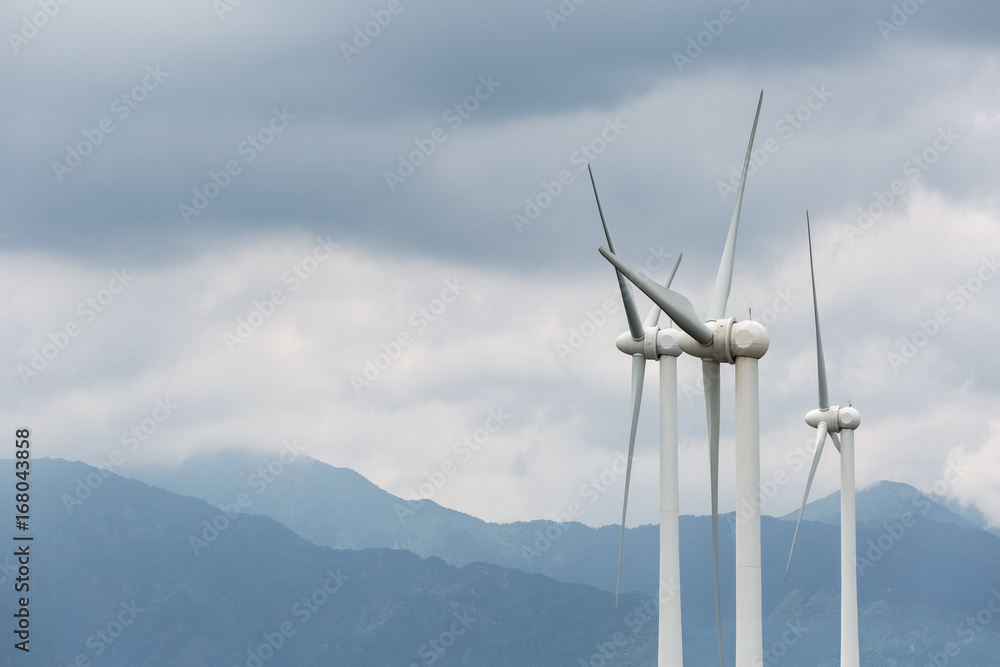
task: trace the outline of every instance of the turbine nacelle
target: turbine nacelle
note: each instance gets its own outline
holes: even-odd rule
[[[852,407],[831,406],[827,409],[815,409],[809,412],[805,418],[806,423],[817,429],[821,423],[825,423],[829,432],[833,434],[846,429],[855,430],[860,424],[860,412]]]
[[[641,355],[648,360],[654,360],[663,355],[678,357],[681,353],[681,349],[678,344],[678,338],[684,334],[674,329],[661,329],[654,327],[646,327],[643,339],[635,340],[629,331],[623,332],[616,340],[616,347],[624,353],[632,356]]]
[[[717,320],[709,320],[705,324],[713,333],[712,341],[703,345],[686,333],[680,332],[678,344],[685,353],[702,359],[724,363],[733,364],[736,356],[750,357],[760,359],[766,352],[769,345],[769,336],[765,328],[761,323],[749,320],[737,322],[734,317]]]

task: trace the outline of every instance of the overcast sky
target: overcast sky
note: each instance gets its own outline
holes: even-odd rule
[[[177,0],[166,2],[11,0],[3,4],[0,190],[1,423],[34,428],[36,455],[131,465],[178,462],[195,453],[240,446],[271,453],[293,439],[315,458],[357,471],[395,495],[426,498],[494,522],[553,517],[579,501],[591,526],[619,521],[623,483],[615,460],[627,447],[630,360],[613,346],[626,324],[613,271],[596,250],[605,241],[584,166],[591,162],[620,256],[662,280],[680,251],[685,254],[674,284],[705,315],[734,202],[731,180],[743,157],[759,92],[764,91],[753,170],[747,182],[729,315],[765,322],[772,343],[761,363],[761,473],[766,489],[766,514],[784,514],[800,503],[814,432],[802,419],[816,404],[816,366],[805,223],[810,210],[831,402],[858,407],[857,476],[860,487],[888,478],[977,505],[1000,525],[1000,376],[995,331],[1000,325],[1000,198],[1000,9],[994,1],[793,3],[750,0],[669,3],[577,1],[479,3],[389,0],[343,3]],[[681,512],[699,515],[710,511],[705,418],[696,359],[680,359]],[[648,365],[628,524],[657,522],[657,373]],[[732,368],[723,368],[722,509],[733,509]],[[818,470],[813,498],[839,489],[838,461],[831,447]]]

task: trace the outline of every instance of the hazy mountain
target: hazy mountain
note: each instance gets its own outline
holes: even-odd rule
[[[389,547],[409,550],[422,556],[437,556],[457,566],[480,561],[547,575],[568,582],[588,584],[614,591],[619,531],[611,525],[597,530],[576,522],[561,524],[549,521],[492,524],[426,500],[412,503],[387,493],[352,470],[333,467],[305,456],[257,457],[239,450],[192,457],[178,467],[125,471],[130,476],[177,493],[198,497],[218,506],[233,502],[243,493],[250,499],[246,512],[271,516],[311,542],[335,548]],[[635,532],[629,539],[630,567],[623,575],[626,591],[642,588],[633,572],[656,568],[657,531],[652,528]]]
[[[443,559],[459,566],[476,560],[543,573],[561,581],[586,583],[613,591],[618,541],[617,526],[597,528],[544,521],[493,525],[427,501],[414,506],[378,488],[353,471],[335,468],[305,457],[274,464],[275,458],[258,459],[240,451],[195,458],[178,468],[138,473],[150,482],[184,493],[197,494],[221,507],[246,493],[247,511],[269,514],[313,542],[341,547],[389,546]],[[868,664],[928,665],[939,652],[954,665],[994,665],[1000,652],[1000,626],[974,620],[989,613],[993,586],[1000,590],[1000,539],[907,485],[881,482],[859,493],[858,555],[862,653]],[[836,493],[810,504],[787,581],[784,569],[796,515],[762,520],[765,646],[774,649],[769,664],[837,664],[839,644],[839,514],[839,500]],[[681,517],[683,607],[687,655],[697,664],[714,653],[715,624],[709,517]],[[628,529],[623,590],[640,590],[654,596],[657,583],[658,529],[653,525]],[[722,517],[722,588],[728,658],[732,659],[734,515]],[[945,647],[960,653],[949,657]],[[269,465],[268,482],[261,483]]]
[[[614,591],[620,528],[613,526],[594,528],[573,522],[534,521],[495,525],[426,500],[412,503],[387,493],[354,471],[331,466],[308,457],[290,455],[257,457],[244,450],[230,450],[190,458],[178,467],[125,471],[129,475],[177,493],[198,497],[218,506],[233,502],[242,493],[250,498],[246,512],[272,517],[314,543],[338,548],[389,547],[409,550],[422,556],[437,556],[456,566],[482,561],[544,574],[566,582],[583,583]],[[907,514],[971,529],[986,527],[968,511],[962,515],[910,486],[894,482],[880,482],[857,493],[858,525],[897,520]],[[626,539],[627,567],[623,573],[623,590],[641,590],[655,595],[659,527],[648,525],[629,529]],[[840,507],[838,492],[809,503],[805,520],[839,526]],[[790,529],[764,518],[764,531],[775,530],[775,540],[791,545]],[[734,516],[730,512],[720,524],[732,535]],[[780,518],[795,521],[797,510]],[[692,518],[683,517],[686,526]]]
[[[627,595],[616,612],[612,594],[585,586],[561,583],[545,577],[483,564],[455,568],[436,558],[424,559],[404,550],[374,549],[336,551],[306,541],[270,518],[233,513],[232,518],[202,500],[171,493],[114,475],[105,475],[81,463],[45,459],[32,461],[32,496],[30,533],[30,655],[12,648],[13,557],[4,561],[8,635],[0,664],[160,666],[348,665],[382,667],[389,665],[577,665],[604,646],[608,664],[655,664],[655,624],[634,616],[648,601],[639,594]],[[0,478],[0,495],[14,499],[13,462],[5,461],[10,472]]]
[[[907,513],[919,514],[936,521],[977,529],[987,529],[985,517],[974,508],[962,508],[956,504],[952,505],[931,494],[926,494],[906,484],[887,481],[881,481],[856,492],[856,514],[858,522],[878,522],[897,519]],[[808,520],[836,525],[840,524],[840,492],[839,491],[812,502],[807,505],[804,521]],[[795,522],[800,511],[796,510],[780,518]]]

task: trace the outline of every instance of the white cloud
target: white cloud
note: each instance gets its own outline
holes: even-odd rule
[[[245,241],[167,265],[136,266],[134,282],[25,388],[11,372],[7,390],[22,397],[8,408],[4,419],[44,429],[44,454],[99,462],[121,448],[120,436],[153,412],[156,399],[170,398],[181,407],[134,454],[135,461],[175,461],[192,453],[237,445],[270,450],[293,437],[318,459],[357,470],[393,493],[407,497],[452,462],[456,468],[432,499],[489,520],[524,520],[556,514],[581,497],[581,488],[626,449],[629,363],[612,345],[625,324],[612,271],[604,266],[592,276],[519,273],[403,255],[378,256],[343,243],[324,261],[303,262],[323,247],[303,233]],[[959,247],[981,249],[992,240],[990,214],[923,192],[898,214],[905,226],[873,229],[854,245],[845,242],[827,218],[815,220],[819,296],[833,402],[852,398],[865,420],[857,435],[859,484],[890,478],[927,488],[960,443],[980,444],[997,398],[968,384],[977,357],[951,344],[974,336],[987,300],[973,301],[896,374],[884,359],[897,331],[917,330],[915,314],[935,312],[953,281],[915,292],[913,278],[933,262],[940,245],[931,232],[945,219]],[[771,295],[791,284],[793,300],[771,323],[772,347],[762,362],[762,479],[773,479],[779,469],[791,475],[764,510],[779,515],[797,505],[805,475],[796,450],[811,441],[812,431],[800,420],[815,400],[815,364],[804,238],[792,242],[782,262],[737,275],[737,294],[752,294],[758,318]],[[11,370],[74,312],[72,305],[107,284],[110,268],[37,255],[5,261],[10,320],[22,323],[21,346],[9,346],[4,361]],[[685,467],[682,508],[691,514],[708,512],[703,402],[696,388],[699,366],[684,357],[681,361],[682,459]],[[657,371],[649,366],[634,470],[631,524],[657,521]],[[731,374],[725,368],[721,506],[732,506]],[[619,475],[582,518],[590,524],[617,523],[623,483]],[[981,472],[958,481],[953,494],[996,516],[985,490],[992,481]],[[491,409],[505,411],[511,418],[472,455],[456,443],[482,429]],[[821,467],[813,497],[837,489],[836,464]],[[951,259],[952,274],[961,277],[978,264],[972,256]],[[391,360],[367,386],[353,386],[350,378]],[[224,334],[236,335],[241,318],[253,332],[243,343],[227,345]],[[976,449],[977,470],[987,471],[995,448]],[[29,267],[45,281],[12,289]],[[903,233],[910,237],[905,255],[894,251]],[[265,303],[277,288],[283,297],[276,306]]]
[[[271,450],[293,437],[329,464],[354,468],[390,491],[405,496],[456,455],[454,442],[482,427],[490,409],[505,408],[512,418],[435,493],[434,500],[491,520],[532,519],[563,511],[627,444],[629,363],[612,345],[625,326],[612,271],[595,251],[603,240],[585,171],[573,155],[618,117],[627,128],[591,160],[621,256],[665,274],[659,255],[686,252],[675,285],[704,313],[733,204],[718,191],[742,157],[757,93],[766,89],[756,147],[775,142],[748,184],[729,314],[765,320],[773,343],[762,364],[762,479],[797,466],[797,449],[813,437],[801,418],[815,403],[815,364],[803,212],[812,211],[820,307],[833,402],[853,401],[865,420],[857,435],[859,484],[890,478],[927,488],[959,451],[977,465],[952,491],[1000,521],[992,496],[999,364],[992,350],[997,282],[982,280],[971,298],[948,297],[976,276],[998,249],[996,47],[959,36],[953,22],[978,15],[951,10],[938,28],[932,10],[884,44],[872,17],[842,9],[815,34],[788,6],[754,11],[679,77],[669,53],[709,16],[693,5],[663,16],[585,7],[554,34],[536,4],[489,10],[493,23],[460,12],[443,21],[414,7],[349,66],[336,47],[367,10],[243,7],[219,22],[208,3],[183,3],[140,15],[127,3],[70,4],[17,58],[12,74],[20,92],[0,104],[9,134],[0,269],[4,381],[3,422],[34,425],[46,454],[100,462],[168,396],[180,406],[133,455],[137,460],[174,461],[196,451],[238,445]],[[171,78],[74,178],[57,188],[48,163],[150,64],[162,63]],[[179,223],[176,204],[233,154],[241,135],[260,126],[276,103],[299,115],[290,131],[192,225]],[[682,511],[708,512],[707,464],[698,364],[681,359]],[[383,174],[489,71],[504,83],[396,193],[389,193]],[[656,521],[656,371],[649,367],[637,449],[630,524]],[[16,372],[72,321],[82,329],[26,387]],[[510,221],[565,168],[574,178],[532,224],[518,231]],[[722,505],[732,508],[731,373],[723,381]],[[137,277],[90,323],[77,304],[98,294],[123,265]],[[317,234],[342,244],[298,289],[283,275],[312,254]],[[586,523],[615,523],[620,516],[621,480],[587,509]],[[805,473],[797,472],[764,509],[778,515],[798,506]],[[223,338],[257,310],[263,324],[230,352]],[[838,488],[833,455],[817,474],[815,497]],[[367,363],[387,366],[358,394],[350,376],[363,376]],[[910,181],[907,162],[933,148],[938,154]],[[14,26],[26,9],[10,6],[4,14]],[[858,228],[858,206],[867,210],[872,222]],[[886,205],[895,179],[906,187]],[[532,36],[527,52],[509,47]],[[285,301],[264,303],[279,288]]]

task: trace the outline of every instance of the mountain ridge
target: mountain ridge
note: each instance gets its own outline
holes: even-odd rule
[[[437,558],[423,558],[404,550],[380,549],[334,550],[308,542],[269,517],[221,509],[194,497],[181,495],[81,464],[52,458],[31,460],[35,503],[32,508],[32,664],[175,665],[179,667],[346,664],[379,667],[389,664],[483,665],[574,665],[594,652],[594,644],[624,625],[628,612],[647,603],[641,594],[628,594],[623,610],[615,610],[612,594],[578,584],[566,584],[538,575],[478,562],[459,569]],[[655,628],[643,623],[607,664],[655,664]],[[24,664],[8,645],[0,664]],[[0,475],[0,493],[13,495],[13,480]],[[80,482],[88,486],[90,494],[80,492]]]
[[[619,529],[615,524],[596,528],[576,522],[558,522],[542,519],[508,523],[491,523],[440,505],[432,500],[408,501],[388,493],[352,469],[336,467],[306,456],[256,456],[244,450],[230,450],[192,457],[177,467],[124,472],[181,494],[194,495],[217,505],[256,488],[249,512],[268,515],[312,542],[334,548],[384,547],[410,550],[422,556],[437,556],[456,566],[481,561],[543,574],[565,582],[584,583],[606,590],[615,590]],[[907,514],[977,530],[980,526],[906,484],[882,481],[858,492],[858,525],[898,520]],[[646,583],[657,567],[658,531],[656,524],[646,524],[626,530],[627,567],[622,574],[622,590],[640,590],[655,596],[655,587]],[[839,491],[812,502],[807,507],[804,521],[839,525]],[[262,487],[255,480],[267,465],[274,471],[272,482]],[[734,529],[734,513],[721,515],[722,525]],[[783,521],[797,520],[797,511],[777,518]],[[764,516],[765,523],[775,519]]]
[[[613,594],[587,585],[563,583],[540,574],[478,562],[455,568],[436,556],[422,558],[400,549],[332,550],[309,542],[269,517],[239,512],[239,496],[223,494],[223,508],[73,462],[40,460],[36,479],[54,492],[41,496],[36,519],[43,527],[40,566],[49,597],[39,597],[37,639],[60,647],[48,664],[71,664],[91,633],[125,602],[143,607],[144,630],[133,629],[107,651],[118,665],[251,664],[250,650],[267,651],[266,636],[275,640],[284,620],[295,624],[310,592],[337,602],[320,605],[313,618],[329,612],[328,623],[311,625],[264,665],[328,664],[332,658],[353,665],[429,664],[435,650],[427,642],[451,623],[470,632],[447,639],[461,648],[433,660],[437,665],[504,665],[655,664],[656,597],[627,592],[620,611],[614,611]],[[1000,539],[987,532],[936,521],[918,513],[908,519],[858,524],[862,659],[868,664],[925,667],[950,641],[959,640],[960,657],[948,665],[990,665],[1000,653],[1000,632],[993,625],[956,640],[956,628],[991,602],[985,582],[1000,581]],[[804,522],[791,572],[784,578],[784,562],[794,523],[766,516],[762,520],[765,663],[836,665],[839,642],[839,529],[823,522]],[[712,591],[710,519],[685,515],[681,520],[682,601],[686,663],[699,664],[715,651],[715,621]],[[581,550],[611,579],[617,554],[617,527],[571,526],[540,554],[541,559]],[[651,580],[656,595],[658,532],[654,525],[629,529],[626,566],[636,580]],[[728,662],[733,660],[734,560],[731,521],[724,519],[721,539],[724,643]],[[271,480],[251,507],[264,508],[263,497],[321,498],[328,487],[313,488],[288,470]],[[104,479],[71,513],[63,497],[93,478]],[[318,592],[342,573],[352,577],[335,595]],[[474,624],[460,625],[466,609],[480,614]],[[0,494],[12,492],[12,481],[0,475]],[[570,570],[586,562],[579,559],[559,563]],[[551,522],[530,522],[544,535]],[[447,517],[440,515],[442,536],[449,532]],[[238,478],[248,501],[247,477]],[[522,652],[509,657],[511,642]]]

